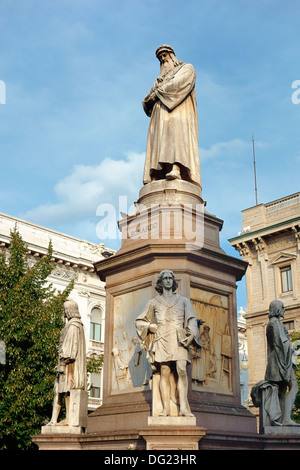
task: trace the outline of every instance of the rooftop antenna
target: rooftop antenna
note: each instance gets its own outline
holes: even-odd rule
[[[258,205],[257,187],[256,169],[255,152],[254,136],[252,133],[252,138],[253,156],[254,171],[255,187],[255,191],[256,205]]]

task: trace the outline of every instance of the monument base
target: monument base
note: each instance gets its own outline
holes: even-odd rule
[[[183,416],[169,416],[165,417],[159,416],[151,416],[149,417],[148,418],[148,426],[196,426],[196,417],[194,416],[189,417]]]
[[[165,269],[173,271],[178,285],[177,293],[191,300],[197,320],[203,320],[215,350],[212,356],[213,370],[208,372],[204,368],[205,358],[203,353],[200,358],[195,351],[188,368],[190,408],[197,420],[192,424],[214,431],[249,433],[256,433],[256,418],[240,404],[239,361],[236,310],[236,282],[244,276],[247,265],[240,260],[227,255],[220,247],[219,236],[223,221],[205,210],[201,194],[194,185],[185,181],[157,181],[144,186],[140,192],[136,213],[119,221],[119,228],[122,232],[122,247],[115,255],[95,263],[95,268],[102,281],[106,283],[106,310],[103,391],[103,405],[88,415],[87,434],[101,435],[129,432],[136,434],[150,426],[148,419],[151,415],[158,416],[161,411],[157,400],[151,400],[159,379],[159,372],[153,374],[145,351],[140,348],[134,322],[149,300],[156,297],[155,284],[159,273]],[[178,404],[172,400],[171,414],[176,417]],[[199,242],[201,246],[192,249],[191,242]],[[203,334],[204,326],[199,326],[199,335]]]
[[[71,435],[84,433],[84,428],[81,426],[73,426],[65,425],[67,426],[56,424],[58,425],[50,425],[42,426],[41,431],[42,435],[62,435],[71,434]]]
[[[206,435],[206,429],[195,426],[177,425],[166,425],[158,424],[156,425],[149,425],[146,429],[140,430],[140,434],[146,442],[146,450],[199,450],[199,441]],[[169,418],[176,421],[182,418]]]
[[[108,452],[113,451],[117,451],[124,452],[124,455],[128,455],[128,450],[132,449],[165,451],[164,450],[220,450],[300,450],[300,434],[284,434],[278,435],[247,433],[241,433],[218,431],[213,431],[199,427],[191,426],[154,426],[150,425],[140,429],[138,432],[126,431],[107,432],[75,434],[42,434],[33,436],[33,442],[38,446],[39,450],[100,450]]]
[[[285,425],[283,426],[265,426],[263,429],[263,434],[267,435],[286,436],[294,435],[300,437],[300,425]]]

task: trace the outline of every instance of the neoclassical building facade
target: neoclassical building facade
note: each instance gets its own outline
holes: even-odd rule
[[[269,303],[273,300],[281,300],[285,307],[285,317],[283,321],[289,331],[300,330],[300,192],[265,204],[260,204],[242,211],[243,215],[242,231],[235,237],[228,241],[238,250],[243,259],[249,263],[246,273],[247,302],[246,311],[247,339],[249,362],[249,389],[264,378],[267,361],[266,327],[268,322]]]
[[[0,248],[9,248],[11,237],[11,231],[16,227],[28,247],[28,263],[33,264],[36,259],[46,254],[51,240],[53,248],[53,260],[55,264],[55,268],[47,280],[59,291],[64,290],[71,280],[74,280],[74,287],[69,297],[77,302],[84,326],[87,348],[87,357],[92,356],[97,357],[104,352],[105,302],[105,285],[95,272],[93,263],[114,254],[114,250],[107,249],[103,243],[95,244],[63,234],[5,214],[0,213]],[[102,402],[102,371],[98,374],[89,374],[88,380],[89,396],[89,411],[97,408]]]

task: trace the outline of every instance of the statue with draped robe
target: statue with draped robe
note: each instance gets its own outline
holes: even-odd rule
[[[173,48],[167,45],[162,45],[156,51],[156,55],[160,63],[161,74],[155,81],[153,86],[143,101],[143,109],[150,118],[144,172],[144,184],[160,179],[174,180],[181,179],[191,182],[201,187],[201,181],[198,139],[198,120],[195,89],[196,73],[194,67],[190,64],[179,61],[175,55]]]
[[[77,303],[71,300],[64,302],[64,316],[68,320],[60,335],[58,364],[56,368],[56,379],[54,387],[54,399],[52,417],[48,426],[58,425],[63,426],[75,425],[79,426],[85,423],[87,414],[87,388],[86,365],[86,345],[83,325]],[[58,422],[58,418],[60,413],[63,402],[63,398],[65,398],[66,416],[62,421]],[[72,397],[72,407],[70,403]],[[79,409],[83,407],[86,409]]]

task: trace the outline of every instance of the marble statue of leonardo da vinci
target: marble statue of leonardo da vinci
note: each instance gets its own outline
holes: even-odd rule
[[[144,173],[144,184],[159,179],[183,179],[191,182],[201,187],[201,180],[198,138],[198,118],[196,106],[196,98],[195,87],[196,73],[192,64],[180,62],[176,57],[173,48],[167,45],[161,45],[156,51],[156,55],[160,63],[160,76],[156,79],[152,88],[143,101],[143,108],[146,114],[150,117]]]

